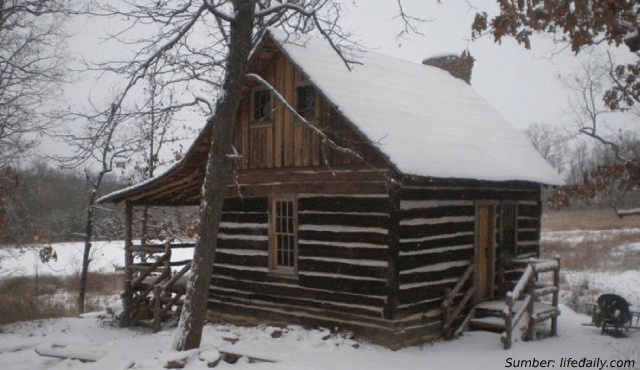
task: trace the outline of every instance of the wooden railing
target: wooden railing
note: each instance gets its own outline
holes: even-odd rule
[[[517,327],[525,312],[527,313],[527,321],[525,325],[523,339],[530,340],[533,338],[533,332],[535,324],[550,319],[552,320],[551,329],[551,335],[557,335],[557,324],[559,293],[559,274],[560,266],[559,257],[554,260],[542,261],[531,259],[527,264],[525,271],[516,285],[511,292],[506,293],[506,304],[503,312],[504,318],[505,328],[501,339],[505,349],[509,349],[512,344],[512,340],[513,330]],[[553,294],[552,303],[553,309],[540,315],[535,314],[535,303],[537,299],[548,294]],[[545,286],[536,290],[536,282],[539,273],[551,271],[554,273],[552,286]],[[513,309],[518,308],[515,313]],[[520,302],[517,307],[516,302]]]
[[[177,289],[176,284],[191,268],[192,260],[177,261],[171,262],[171,249],[193,247],[193,244],[173,244],[167,243],[162,245],[150,244],[132,246],[131,252],[140,252],[150,255],[154,255],[156,259],[154,262],[146,262],[130,263],[125,266],[126,275],[131,277],[130,284],[125,284],[125,293],[126,301],[123,321],[124,325],[135,325],[150,316],[152,316],[151,325],[157,332],[160,328],[162,318],[170,314],[170,310],[180,301],[184,289]],[[172,273],[172,268],[183,266],[176,274]],[[125,260],[132,261],[133,257]]]
[[[475,268],[475,264],[471,263],[467,269],[453,289],[445,289],[445,298],[441,305],[441,307],[444,313],[443,336],[446,339],[453,339],[452,325],[466,306],[475,293],[475,287],[471,287],[466,293],[455,308],[453,306],[454,301],[459,292],[473,274]],[[462,326],[466,325],[466,319]]]

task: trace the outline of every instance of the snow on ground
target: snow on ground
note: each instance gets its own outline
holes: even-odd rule
[[[601,334],[598,328],[581,326],[590,319],[563,307],[558,336],[533,342],[516,342],[508,352],[502,349],[498,334],[482,332],[467,332],[460,339],[449,342],[440,342],[393,351],[383,347],[351,339],[344,335],[333,335],[327,330],[308,330],[297,327],[284,328],[280,337],[272,338],[272,333],[280,329],[269,327],[246,328],[227,325],[206,325],[200,352],[207,352],[199,356],[197,351],[179,355],[170,349],[174,330],[170,329],[154,334],[146,330],[117,328],[94,314],[82,319],[72,318],[19,323],[5,326],[0,337],[0,364],[4,370],[75,369],[101,370],[140,369],[160,369],[169,360],[190,357],[185,369],[207,369],[206,363],[197,357],[215,357],[215,350],[227,350],[276,360],[276,363],[250,363],[244,357],[234,364],[222,362],[215,368],[242,370],[275,369],[311,369],[315,370],[332,369],[367,370],[498,369],[522,360],[555,361],[554,366],[559,368],[561,358],[612,360],[635,359],[635,368],[640,368],[640,331],[629,331],[629,338],[615,338]],[[83,363],[77,360],[42,357],[35,352],[53,348],[63,349],[67,354],[97,357],[98,361]],[[239,338],[235,344],[224,342],[222,338],[230,335]]]
[[[605,238],[610,238],[615,235],[636,235],[640,233],[640,228],[620,228],[622,229],[598,230],[580,230],[582,229],[572,230],[544,231],[541,234],[541,242],[545,242],[549,243],[560,242],[566,243],[575,246],[586,240],[601,240]]]
[[[640,330],[628,331],[629,338],[615,338],[601,334],[598,328],[581,325],[591,321],[589,316],[575,313],[567,307],[562,307],[558,336],[533,342],[516,342],[511,350],[503,351],[498,334],[482,332],[467,332],[460,339],[450,342],[439,342],[392,351],[383,347],[359,341],[344,334],[333,334],[328,330],[308,330],[297,327],[284,328],[280,337],[271,334],[281,329],[270,327],[245,328],[228,325],[206,325],[201,350],[179,355],[171,350],[174,329],[166,329],[156,335],[145,329],[125,329],[116,327],[101,315],[87,315],[83,318],[70,318],[17,323],[0,327],[0,368],[4,370],[75,369],[101,370],[138,369],[161,369],[168,360],[190,357],[185,369],[206,369],[206,362],[199,359],[215,358],[220,349],[275,359],[276,363],[250,363],[245,357],[234,364],[222,362],[215,368],[244,370],[261,369],[347,369],[352,370],[403,369],[492,369],[516,367],[518,361],[546,360],[555,362],[548,367],[561,367],[560,362],[563,358],[598,360],[635,360],[635,365],[626,367],[640,369]],[[601,292],[617,293],[628,299],[636,311],[640,306],[640,271],[601,271],[579,272],[563,270],[562,275],[567,287],[581,287],[564,296],[568,302],[573,294],[583,295],[583,302],[593,302]],[[14,249],[0,249],[0,277],[10,271],[15,275],[30,275],[38,272],[58,275],[75,274],[79,269],[83,247],[82,243],[53,244],[59,259],[47,266],[38,263],[36,253]],[[91,271],[111,272],[122,264],[123,254],[121,242],[94,242]],[[543,240],[569,241],[575,244],[599,231],[543,232]],[[42,353],[49,351],[61,351],[69,355],[93,357],[98,361],[84,363],[78,360],[39,356],[36,350]],[[171,259],[180,260],[190,258],[192,250],[176,250]],[[613,252],[638,251],[637,243],[618,246]],[[240,339],[234,345],[222,340],[230,335]],[[639,229],[624,229],[610,232],[638,232]],[[520,364],[520,368],[533,367]],[[1,258],[13,255],[17,258]]]
[[[39,261],[37,251],[38,245],[31,249],[23,249],[12,248],[0,249],[0,276],[24,276],[35,275],[37,270],[38,274],[60,275],[58,276],[78,274],[81,270],[84,247],[84,243],[80,242],[51,244],[57,255],[57,260],[44,264]],[[92,243],[90,255],[91,260],[90,271],[108,273],[113,273],[124,265],[124,241],[98,241]],[[172,261],[191,259],[193,255],[193,248],[172,249]]]

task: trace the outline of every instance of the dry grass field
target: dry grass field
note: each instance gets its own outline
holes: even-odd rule
[[[73,316],[78,314],[76,309],[79,280],[79,276],[58,276],[42,275],[37,277],[31,276],[26,276],[7,278],[0,282],[0,325],[20,321]],[[105,309],[105,298],[110,299],[118,294],[120,289],[123,285],[123,274],[106,274],[90,273],[88,278],[87,295],[85,306],[87,312]]]
[[[541,246],[541,253],[543,257],[552,257],[557,255],[561,257],[563,269],[576,270],[597,270],[622,271],[640,268],[640,216],[626,217],[622,219],[618,218],[612,210],[590,210],[588,211],[564,211],[548,213],[543,216]]]
[[[543,214],[542,225],[543,231],[592,230],[604,230],[628,228],[640,228],[640,216],[632,216],[621,218],[617,217],[614,211],[610,209],[581,210],[561,211],[548,211]]]

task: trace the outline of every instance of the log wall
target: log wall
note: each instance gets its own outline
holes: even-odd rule
[[[442,325],[442,313],[440,309],[445,288],[453,288],[474,258],[475,252],[475,242],[476,202],[488,200],[516,204],[518,211],[518,245],[516,257],[537,256],[539,250],[540,202],[540,188],[532,184],[528,186],[481,184],[464,186],[460,184],[441,186],[424,186],[419,184],[402,186],[400,190],[400,203],[398,274],[399,287],[398,294],[397,320],[405,327],[422,327],[431,332]],[[496,255],[500,256],[499,237],[499,212],[496,212]],[[506,271],[509,276],[517,279],[518,271]],[[461,292],[466,292],[467,286]]]
[[[389,197],[385,194],[359,195],[339,195],[299,194],[298,199],[298,276],[279,275],[269,270],[268,258],[269,254],[269,201],[267,197],[225,199],[210,293],[210,309],[215,312],[230,313],[249,316],[256,315],[265,320],[281,320],[288,322],[310,324],[325,322],[334,326],[388,329],[388,322],[383,319],[383,311],[387,298],[387,265],[388,253]]]

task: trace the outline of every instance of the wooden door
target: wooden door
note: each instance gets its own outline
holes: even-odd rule
[[[495,255],[495,206],[491,204],[480,204],[477,208],[476,231],[476,249],[477,279],[476,283],[477,288],[476,301],[481,301],[493,298],[494,265]]]

